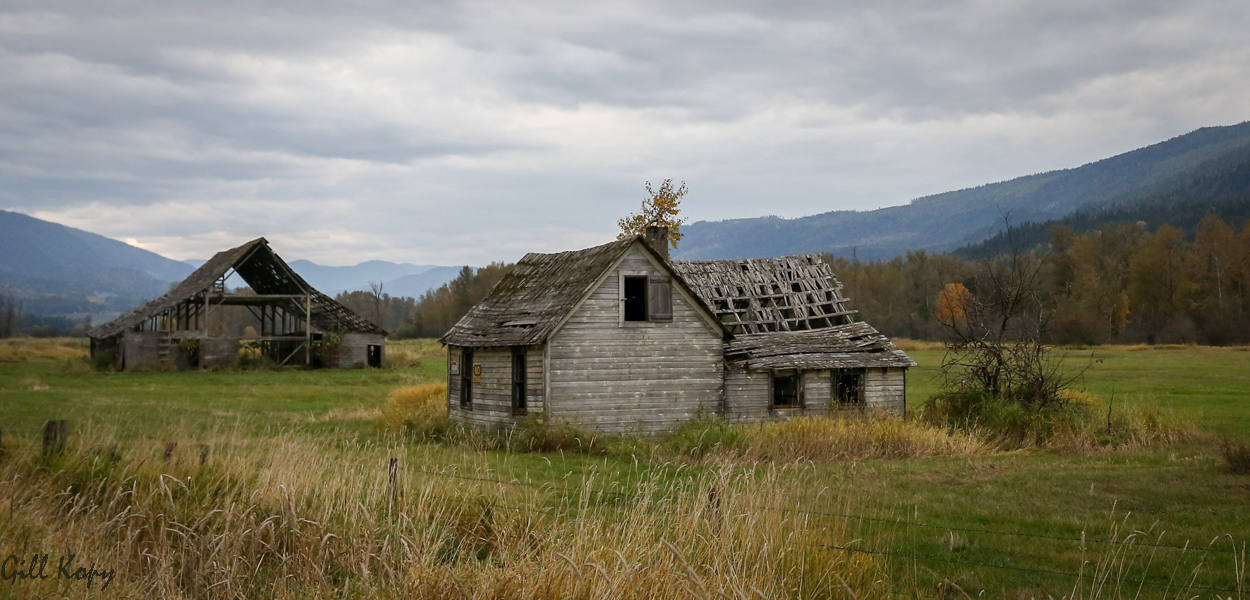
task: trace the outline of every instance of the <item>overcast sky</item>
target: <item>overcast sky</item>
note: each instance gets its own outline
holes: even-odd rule
[[[0,5],[0,206],[134,243],[173,258],[200,258],[263,234],[283,256],[339,265],[374,259],[450,265],[516,259],[525,252],[580,248],[614,238],[617,219],[638,208],[645,180],[684,179],[690,188],[683,212],[696,221],[772,215],[794,217],[842,209],[870,210],[926,195],[1089,162],[1210,125],[1231,125],[1250,118],[1250,10],[1245,1],[1045,1],[801,3],[665,2],[274,2],[264,8],[237,2],[6,2]]]

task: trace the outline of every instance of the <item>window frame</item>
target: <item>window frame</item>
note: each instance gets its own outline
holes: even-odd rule
[[[621,278],[621,317],[622,321],[630,323],[650,322],[649,292],[650,282],[647,275],[637,275],[623,274]],[[629,282],[641,282],[642,286],[641,293],[637,298],[641,304],[642,319],[630,319],[630,297],[628,292]]]
[[[770,410],[800,410],[804,408],[804,371],[796,369],[769,371],[768,401]],[[777,404],[777,378],[794,378],[795,394],[793,404]]]
[[[511,362],[512,375],[511,380],[512,387],[511,404],[511,411],[513,415],[528,415],[528,399],[527,395],[528,375],[527,370],[528,366],[527,347],[512,347]]]
[[[618,275],[618,327],[654,327],[658,323],[671,323],[673,319],[674,276],[661,272],[638,270],[619,270]],[[644,281],[641,297],[646,318],[642,320],[626,320],[627,310],[626,279],[636,279]],[[663,306],[664,300],[652,296],[658,293],[667,294],[667,307]],[[657,314],[656,309],[667,308],[667,312],[661,310]],[[652,306],[658,302],[660,306]]]
[[[474,353],[472,348],[465,347],[461,349],[460,358],[460,386],[459,390],[460,400],[460,408],[466,410],[472,410],[473,406],[472,398],[473,356]]]
[[[830,378],[831,396],[836,406],[844,408],[862,408],[866,406],[866,368],[851,368],[849,369],[832,369]],[[844,400],[841,391],[847,387],[840,385],[840,380],[846,378],[853,378],[857,380],[856,390],[857,400]]]

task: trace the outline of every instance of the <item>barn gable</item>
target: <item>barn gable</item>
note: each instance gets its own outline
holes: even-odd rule
[[[212,334],[211,323],[222,306],[243,306],[256,317],[260,335],[255,340],[262,352],[284,365],[293,359],[310,366],[350,366],[357,363],[381,366],[386,332],[312,287],[269,247],[267,240],[260,238],[218,253],[169,292],[89,331],[93,355],[113,353],[116,367],[205,366],[232,364],[238,357],[240,339]],[[237,294],[227,291],[225,281],[235,274],[250,287],[252,294]],[[328,332],[334,340],[321,339]]]

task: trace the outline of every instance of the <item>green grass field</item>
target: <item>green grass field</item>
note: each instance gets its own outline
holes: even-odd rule
[[[945,581],[953,581],[973,596],[1036,598],[1072,596],[1073,579],[1048,571],[1089,573],[1102,561],[1158,581],[1186,581],[1198,567],[1190,597],[1216,597],[1207,587],[1234,588],[1245,583],[1244,547],[1250,532],[1250,477],[1228,473],[1216,448],[1220,437],[1250,438],[1250,353],[1242,349],[1200,348],[1145,349],[1109,347],[1069,351],[1069,365],[1088,367],[1078,384],[1090,393],[1115,400],[1114,406],[1153,406],[1196,417],[1209,438],[1181,445],[1080,452],[1024,450],[967,458],[940,458],[776,467],[780,483],[795,491],[802,511],[860,515],[861,549],[885,552],[895,584],[918,597],[932,597]],[[114,439],[158,453],[164,441],[192,444],[212,431],[258,443],[280,435],[298,435],[330,454],[345,444],[394,443],[375,430],[374,421],[390,390],[444,379],[444,362],[438,346],[427,341],[400,343],[387,352],[408,355],[407,367],[382,370],[102,373],[85,366],[81,341],[37,343],[27,340],[0,340],[0,429],[6,447],[36,444],[45,419],[69,419],[73,435]],[[648,456],[514,453],[411,442],[401,445],[407,470],[457,468],[483,478],[577,489],[590,479],[597,489],[628,489],[644,470],[676,481],[704,467],[648,463]],[[909,352],[921,365],[908,374],[908,403],[914,411],[936,387],[941,351],[915,350]],[[1098,544],[1095,540],[1127,537],[1189,549],[1132,547]],[[1175,597],[1166,590],[1145,587],[1139,597]],[[1093,597],[1129,597],[1135,594],[1121,591]],[[1239,564],[1232,548],[1241,548]]]

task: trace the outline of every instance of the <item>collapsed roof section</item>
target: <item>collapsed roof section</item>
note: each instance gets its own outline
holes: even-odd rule
[[[917,364],[902,351],[895,348],[888,338],[866,323],[856,322],[833,327],[813,330],[740,335],[725,344],[725,359],[749,370],[804,369],[831,369],[913,367]]]
[[[338,331],[346,333],[367,333],[385,335],[385,331],[313,288],[273,251],[263,237],[234,248],[218,253],[169,292],[89,331],[88,336],[95,339],[109,338],[154,320],[176,321],[187,303],[209,306],[224,304],[259,304],[265,302],[288,305],[293,313],[307,313],[313,326],[323,331]],[[231,298],[225,293],[224,282],[232,274],[238,274],[257,296]]]
[[[733,260],[675,261],[672,266],[698,295],[709,305],[720,320],[735,335],[822,329],[850,323],[854,311],[846,307],[847,299],[841,296],[842,286],[829,266],[816,253],[776,258]]]

